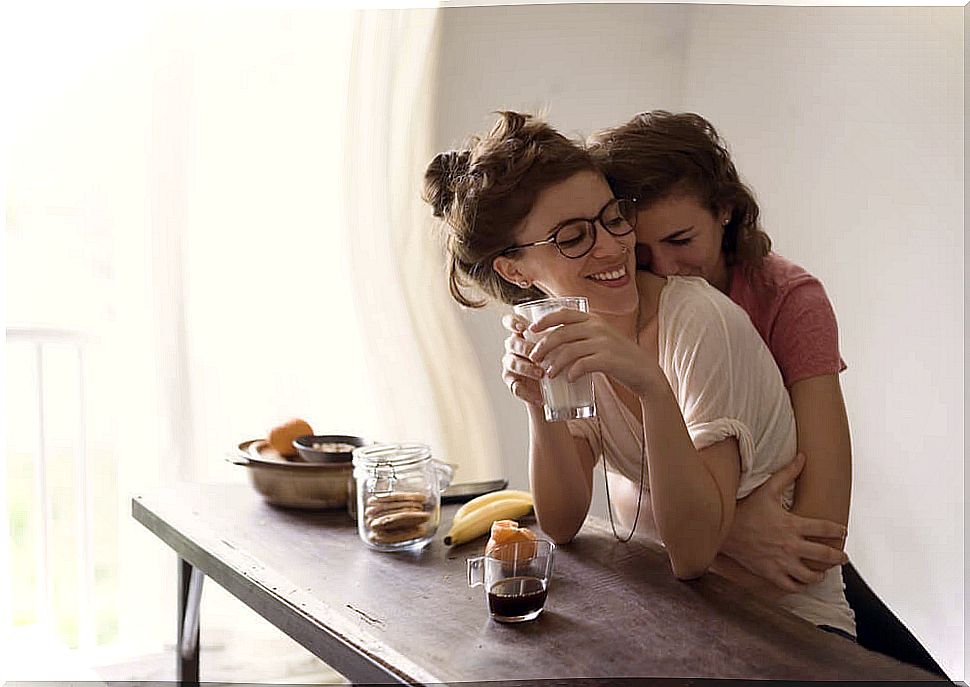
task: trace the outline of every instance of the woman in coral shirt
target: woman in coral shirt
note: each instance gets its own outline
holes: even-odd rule
[[[638,206],[637,230],[637,266],[660,275],[701,276],[742,307],[748,314],[778,364],[791,399],[797,426],[798,460],[738,504],[734,525],[722,551],[743,567],[772,584],[776,593],[800,591],[821,579],[824,570],[846,560],[842,551],[849,511],[851,484],[851,453],[849,429],[838,375],[846,367],[839,354],[836,318],[821,283],[799,266],[770,251],[771,242],[759,225],[759,208],[752,194],[741,181],[723,141],[709,122],[697,115],[655,111],[638,114],[626,124],[597,133],[589,141],[591,151],[618,197],[636,198]],[[797,477],[792,511],[782,509],[780,494]]]

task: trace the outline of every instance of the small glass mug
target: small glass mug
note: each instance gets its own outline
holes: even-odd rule
[[[467,560],[468,586],[473,587],[483,585],[487,591],[486,600],[491,618],[499,622],[514,623],[533,620],[541,614],[547,597],[549,583],[551,579],[555,546],[551,541],[544,539],[533,541],[520,541],[498,546],[486,555]]]
[[[592,378],[589,373],[585,373],[573,382],[569,382],[565,374],[561,373],[552,379],[544,375],[539,381],[543,400],[544,414],[547,421],[551,422],[592,417],[595,413]],[[515,313],[534,323],[550,313],[565,309],[573,309],[588,313],[588,303],[586,297],[552,297],[520,304],[513,307]],[[524,335],[527,340],[534,340],[537,334],[527,331]]]
[[[417,550],[430,543],[438,527],[440,518],[440,494],[450,483],[454,472],[449,465],[432,458],[430,446],[420,443],[401,443],[397,444],[373,444],[355,449],[353,455],[356,510],[359,536],[369,547],[382,551]]]

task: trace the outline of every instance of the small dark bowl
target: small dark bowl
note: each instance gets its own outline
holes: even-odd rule
[[[302,459],[308,462],[319,463],[336,463],[351,462],[353,449],[371,443],[361,437],[346,435],[304,435],[293,440],[292,444]],[[352,447],[348,450],[338,450],[334,451],[314,449],[312,444],[345,444]]]

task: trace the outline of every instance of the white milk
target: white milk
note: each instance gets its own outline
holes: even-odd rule
[[[554,378],[544,377],[539,381],[544,404],[544,413],[547,421],[559,421],[591,417],[596,414],[593,397],[592,377],[588,372],[573,382],[569,382],[564,370]],[[567,308],[588,312],[588,305],[585,297],[546,298],[545,299],[515,306],[513,310],[533,323],[550,313]],[[537,336],[526,331],[526,339],[534,340]]]
[[[591,375],[587,373],[583,375],[574,382],[570,383],[564,372],[553,378],[543,377],[540,382],[544,406],[544,410],[547,421],[559,421],[571,419],[590,417],[595,414]]]

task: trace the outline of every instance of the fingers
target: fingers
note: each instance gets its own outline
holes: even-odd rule
[[[562,309],[546,315],[542,317],[527,328],[533,332],[539,332],[554,326],[565,324],[569,324],[583,322],[589,319],[589,314],[575,309]]]
[[[529,384],[524,382],[520,379],[514,377],[509,384],[510,391],[515,397],[532,404],[540,405],[543,403],[541,393],[535,384]]]
[[[784,591],[793,594],[803,592],[808,585],[801,583],[786,574],[780,573],[779,574],[768,579],[770,582]]]
[[[829,567],[837,565],[842,565],[848,561],[848,556],[843,551],[825,545],[807,541],[803,541],[798,546],[798,556],[806,562],[812,561],[823,564]]]
[[[597,371],[603,371],[602,356],[598,350],[592,347],[583,350],[584,355],[578,355],[574,361],[563,366],[562,372],[564,372],[568,381],[573,382],[584,374]]]
[[[775,496],[780,497],[788,486],[794,483],[800,474],[805,464],[805,455],[799,452],[791,462],[772,476],[766,484],[766,488]]]
[[[802,537],[812,537],[843,540],[847,534],[847,528],[840,523],[822,519],[807,518],[802,516],[792,515],[795,518],[796,530]]]
[[[588,333],[584,328],[570,327],[564,327],[550,332],[542,336],[533,346],[528,356],[532,361],[541,366],[548,369],[549,364],[556,362],[556,357],[561,360],[562,353],[561,349],[568,343],[580,341],[588,338]],[[554,351],[555,357],[551,356]]]
[[[578,372],[573,369],[579,360],[585,359],[597,353],[599,349],[595,342],[588,340],[578,340],[559,345],[553,352],[548,355],[538,364],[550,379],[566,373],[568,381],[572,381],[583,372]],[[536,359],[534,353],[532,359]]]
[[[540,367],[532,363],[529,359],[511,353],[507,353],[502,359],[503,377],[508,385],[515,377],[522,377],[534,380],[540,380],[544,374],[544,370]]]
[[[842,537],[805,537],[805,539],[811,541],[833,548],[843,550],[845,547],[846,540],[844,536]]]
[[[509,331],[515,333],[522,333],[529,327],[529,321],[523,317],[513,312],[503,315],[501,320],[503,327]]]
[[[816,584],[822,581],[825,573],[812,570],[799,561],[790,565],[787,571],[789,576],[796,582],[805,585]]]
[[[507,353],[511,353],[526,358],[530,358],[532,352],[536,344],[534,342],[526,340],[521,334],[511,334],[505,340],[505,349]]]
[[[512,395],[527,402],[541,404],[542,402],[541,392],[538,381],[512,369],[504,368],[502,376],[503,381]],[[503,367],[508,364],[515,368],[515,361],[506,356],[503,360]]]
[[[503,326],[512,332],[505,340],[504,345],[506,352],[502,359],[502,379],[512,395],[528,403],[542,405],[542,398],[538,382],[545,374],[544,370],[529,359],[529,355],[535,344],[525,339],[522,333],[529,323],[523,318],[513,313],[503,316],[502,321]]]
[[[780,565],[776,565],[767,570],[762,573],[757,573],[773,585],[783,591],[791,594],[803,592],[807,586],[788,575]]]

